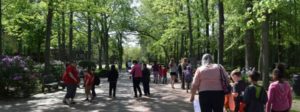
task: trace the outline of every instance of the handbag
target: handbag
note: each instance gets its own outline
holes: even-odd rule
[[[232,88],[230,84],[229,83],[229,82],[226,77],[225,74],[224,74],[221,66],[219,66],[220,75],[221,79],[221,85],[224,92],[224,94],[228,94],[231,93]]]

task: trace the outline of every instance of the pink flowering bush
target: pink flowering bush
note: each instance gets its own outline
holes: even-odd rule
[[[29,57],[13,56],[0,56],[0,92],[1,92],[0,96],[5,97],[24,97],[28,96],[36,90],[38,85],[38,79],[39,75],[35,73],[32,72],[33,66],[33,62]]]

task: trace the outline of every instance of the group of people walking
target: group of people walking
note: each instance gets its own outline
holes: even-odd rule
[[[147,64],[141,64],[134,60],[133,65],[129,68],[130,78],[132,81],[134,93],[134,97],[143,97],[141,86],[140,88],[140,83],[142,83],[145,96],[150,96],[150,76],[152,71],[154,79],[153,82],[167,84],[167,74],[169,70],[171,78],[170,82],[171,88],[175,89],[174,82],[179,79],[181,80],[181,88],[187,91],[191,88],[191,94],[190,101],[193,103],[197,92],[199,95],[199,101],[201,112],[223,112],[225,107],[226,111],[235,112],[289,112],[292,105],[292,91],[288,82],[284,80],[284,74],[285,68],[281,63],[273,70],[272,75],[273,81],[266,92],[266,89],[258,84],[258,80],[261,78],[260,73],[254,70],[248,71],[247,74],[248,80],[242,78],[242,73],[238,70],[233,70],[229,75],[223,66],[219,64],[214,64],[212,56],[209,54],[204,54],[201,61],[202,65],[193,71],[192,66],[187,58],[183,58],[180,64],[176,64],[174,59],[171,59],[168,66],[160,65],[156,62],[154,62],[151,69],[147,68]],[[67,66],[66,70],[63,76],[64,83],[67,88],[67,92],[63,100],[64,104],[74,104],[74,98],[76,93],[76,89],[80,81],[76,68],[76,64],[74,62]],[[86,96],[86,100],[90,101],[94,99],[96,95],[95,90],[95,85],[101,83],[96,79],[100,79],[94,75],[93,70],[87,69],[89,70],[84,71],[84,84]],[[116,93],[117,83],[119,75],[118,71],[114,65],[112,65],[108,73],[109,91],[109,97],[116,97]]]
[[[289,112],[291,108],[292,102],[292,97],[291,88],[288,82],[283,80],[284,72],[284,66],[280,64],[273,70],[272,77],[274,82],[271,83],[266,93],[265,88],[259,85],[258,80],[260,79],[260,75],[256,70],[252,70],[247,73],[248,79],[249,81],[242,80],[241,73],[237,70],[232,71],[230,75],[233,81],[231,84],[232,90],[228,93],[224,90],[227,90],[226,85],[224,85],[223,81],[230,81],[228,76],[229,76],[225,69],[221,65],[213,63],[213,57],[209,54],[205,54],[202,58],[202,65],[195,72],[192,84],[191,94],[190,101],[193,102],[197,91],[199,95],[199,100],[201,112],[223,112],[224,108],[231,112]],[[230,105],[227,105],[224,103],[226,98],[227,102],[231,96],[234,102]],[[224,75],[226,79],[222,80]],[[251,84],[246,84],[248,82]]]
[[[67,66],[66,64],[66,69],[62,77],[63,83],[64,81],[64,86],[66,86],[67,90],[66,94],[63,100],[63,103],[66,104],[74,104],[77,102],[74,102],[74,98],[76,94],[77,89],[79,86],[80,80],[79,73],[77,69],[77,65],[76,62],[70,62]],[[91,101],[96,97],[95,86],[100,84],[100,78],[94,75],[94,70],[93,70],[90,68],[87,69],[83,71],[84,76],[83,81],[84,81],[83,84],[85,92],[86,98],[84,101]],[[109,93],[109,97],[114,98],[112,97],[116,97],[116,88],[117,82],[119,75],[118,71],[115,66],[116,65],[111,65],[111,67],[109,71],[108,70]]]

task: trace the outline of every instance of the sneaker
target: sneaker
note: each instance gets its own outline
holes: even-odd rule
[[[63,104],[68,105],[67,101],[64,99],[63,102]]]
[[[71,104],[76,104],[78,102],[71,101],[70,105]]]
[[[70,105],[71,103],[72,102],[68,99],[65,100],[65,101],[67,105]]]

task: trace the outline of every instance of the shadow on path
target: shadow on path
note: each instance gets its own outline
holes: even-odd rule
[[[98,112],[193,112],[193,104],[188,102],[189,95],[184,90],[178,89],[171,89],[170,85],[158,84],[151,84],[151,96],[149,97],[144,96],[140,98],[133,98],[133,90],[131,80],[128,79],[128,74],[122,73],[120,77],[119,81],[117,85],[117,91],[116,98],[112,99],[108,97],[108,82],[104,79],[101,80],[102,83],[100,87],[96,87],[97,97],[93,102],[84,102],[85,97],[83,88],[79,88],[77,92],[75,101],[78,103],[74,105],[65,105],[61,102],[65,94],[65,90],[44,94],[43,93],[34,95],[30,98],[24,99],[8,100],[4,100],[0,101],[0,112],[84,112],[91,112],[89,111]],[[179,88],[181,86],[176,83],[175,87]]]

